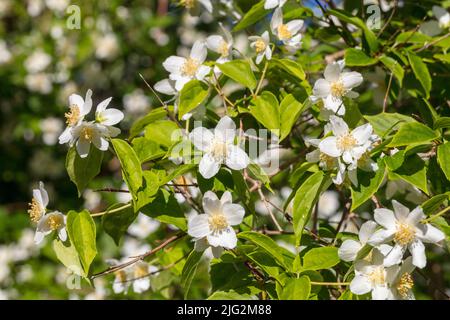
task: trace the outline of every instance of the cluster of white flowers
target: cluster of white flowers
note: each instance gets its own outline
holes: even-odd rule
[[[117,136],[121,130],[113,126],[121,121],[124,116],[123,112],[117,109],[111,108],[107,109],[112,97],[106,99],[99,103],[96,109],[95,116],[95,121],[84,121],[85,116],[91,111],[92,103],[92,91],[89,89],[84,100],[79,94],[73,94],[69,96],[69,111],[65,114],[67,126],[63,133],[59,136],[59,144],[69,143],[70,146],[76,145],[77,152],[81,158],[87,157],[92,143],[97,148],[102,151],[108,150],[109,144],[108,139]]]
[[[412,211],[393,199],[392,203],[394,211],[384,208],[375,209],[374,216],[375,221],[367,221],[361,227],[359,233],[359,241],[349,239],[344,241],[338,251],[340,258],[344,261],[355,261],[355,276],[350,285],[350,290],[355,294],[360,295],[372,292],[372,299],[414,299],[412,288],[414,283],[411,274],[415,267],[422,268],[426,266],[425,243],[437,244],[445,238],[444,233],[425,221],[425,216],[421,207],[417,207]],[[373,247],[368,255],[364,257],[360,257],[367,246]],[[408,251],[412,255],[403,260],[404,255]]]
[[[116,272],[115,273],[115,278],[113,284],[113,289],[114,293],[118,294],[122,293],[126,294],[131,286],[135,293],[142,293],[146,291],[150,288],[150,276],[156,274],[158,270],[155,266],[149,265],[147,262],[140,261],[136,263],[131,267],[127,269],[122,269]],[[119,261],[114,261],[113,261],[115,265]]]
[[[31,203],[30,202],[28,211],[31,221],[37,224],[37,227],[34,240],[36,244],[41,243],[45,236],[55,231],[57,232],[59,238],[63,241],[67,241],[66,222],[66,216],[58,211],[47,212],[47,206],[49,202],[48,194],[44,187],[44,184],[40,181],[38,189],[33,189],[33,195]]]

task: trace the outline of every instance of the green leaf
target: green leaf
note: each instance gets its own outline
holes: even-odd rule
[[[450,128],[450,117],[439,117],[435,122],[433,127],[436,131],[436,129],[446,128]]]
[[[438,146],[437,151],[437,156],[438,162],[448,181],[449,180],[450,182],[450,142],[445,142],[445,143]]]
[[[403,123],[408,122],[416,122],[414,119],[408,116],[396,113],[381,113],[376,115],[370,116],[364,116],[365,119],[371,124],[373,128],[375,133],[381,137],[384,137],[391,132],[397,130]]]
[[[67,215],[67,223],[66,228],[71,242],[74,246],[80,258],[85,274],[89,274],[89,269],[92,262],[97,254],[96,243],[96,226],[89,212],[86,210],[79,212],[71,210]]]
[[[155,199],[160,186],[163,184],[160,180],[160,177],[154,172],[146,170],[147,171],[143,171],[143,183],[142,188],[140,188],[138,192],[136,201],[134,201],[134,211],[136,212],[140,210],[144,206],[151,202]]]
[[[404,70],[397,60],[394,59],[385,55],[381,55],[379,59],[394,75],[398,81],[400,85],[401,86],[402,86],[404,75]]]
[[[163,146],[168,148],[176,141],[181,137],[181,132],[177,130],[179,129],[177,125],[173,122],[168,120],[158,120],[148,125],[145,129],[145,137],[149,140],[153,141]]]
[[[67,154],[66,161],[66,168],[71,181],[76,185],[78,192],[79,198],[82,194],[82,191],[86,188],[90,181],[100,173],[101,166],[103,157],[103,152],[96,148],[91,145],[89,153],[86,158],[81,158],[78,154],[75,146],[70,148]]]
[[[249,231],[245,231],[238,234],[238,238],[251,241],[253,243],[270,254],[279,264],[281,266],[288,270],[284,257],[281,253],[281,249],[275,241],[269,237],[263,234],[256,232]]]
[[[432,82],[431,77],[427,66],[426,65],[420,57],[410,52],[407,52],[408,59],[412,68],[413,71],[416,78],[421,84],[425,92],[425,96],[428,100],[430,93]]]
[[[291,131],[292,127],[295,123],[300,115],[304,110],[307,105],[303,105],[292,96],[294,95],[290,94],[285,96],[281,103],[279,107],[281,132],[280,133],[280,142],[287,137]]]
[[[297,62],[290,59],[279,59],[273,58],[270,60],[270,64],[271,68],[279,68],[283,70],[292,76],[302,81],[306,79],[306,76],[304,71],[301,65]]]
[[[191,80],[183,86],[182,91],[181,89],[178,107],[178,116],[181,120],[183,116],[197,107],[208,97],[209,88],[207,84],[201,81],[197,80]]]
[[[255,77],[248,62],[243,60],[235,60],[221,64],[217,64],[217,67],[227,76],[237,82],[252,90],[255,89],[257,82]]]
[[[374,64],[378,62],[378,60],[374,58],[372,58],[366,55],[362,50],[351,48],[345,50],[345,65],[350,67],[351,66],[369,66]]]
[[[319,171],[309,177],[299,188],[296,193],[294,198],[293,209],[293,226],[296,239],[296,243],[297,247],[300,244],[303,231],[305,226],[309,220],[311,215],[311,211],[318,200],[320,194],[321,188],[324,178],[323,172]]]
[[[314,248],[310,250],[304,255],[303,260],[302,271],[307,270],[316,270],[327,269],[331,268],[339,263],[340,261],[338,254],[338,248],[334,247],[321,247],[319,248]]]
[[[253,99],[249,108],[251,114],[262,124],[268,129],[273,131],[277,134],[280,127],[280,123],[279,106],[277,98],[272,93],[268,91],[263,91],[261,95]]]
[[[112,139],[112,143],[118,158],[121,164],[122,171],[124,179],[134,200],[136,200],[138,191],[141,187],[143,182],[143,175],[140,161],[132,147],[128,143],[123,140],[117,139]]]
[[[178,228],[183,231],[187,230],[186,218],[177,201],[174,194],[164,189],[159,189],[157,193],[156,197],[152,202],[141,208],[141,212],[164,223],[172,224]]]
[[[233,290],[231,290],[227,292],[223,291],[216,291],[210,295],[207,299],[208,300],[252,300],[252,296],[248,294],[242,294],[238,293]]]
[[[160,158],[164,156],[167,152],[160,148],[159,144],[144,137],[138,137],[132,140],[132,146],[141,163]]]
[[[426,216],[429,216],[437,212],[442,204],[450,198],[450,192],[446,192],[448,193],[437,195],[429,199],[420,205],[422,206],[423,211]]]
[[[102,216],[102,226],[106,233],[112,237],[118,247],[121,237],[127,232],[128,228],[131,224],[137,217],[138,213],[133,210],[133,207],[129,206],[119,211],[116,211],[112,213],[108,213]],[[115,209],[124,205],[119,203],[114,205],[109,208],[108,207],[108,211]]]
[[[64,266],[70,270],[75,274],[84,277],[88,276],[83,269],[80,260],[79,256],[77,251],[70,241],[66,241],[65,243],[58,239],[52,241],[52,246],[57,258]]]
[[[264,2],[266,1],[260,1],[251,8],[244,16],[241,20],[233,29],[234,32],[236,32],[244,29],[254,24],[263,18],[268,14],[269,10],[265,10],[264,7]]]
[[[203,252],[199,252],[195,250],[192,250],[187,259],[185,263],[182,271],[181,280],[182,287],[184,288],[184,299],[187,299],[188,294],[192,281],[197,269],[197,267],[201,259]]]
[[[253,162],[251,162],[248,166],[247,168],[252,177],[264,183],[265,187],[266,186],[271,192],[272,190],[270,186],[270,180],[268,176],[262,168],[257,164]]]
[[[418,155],[415,154],[410,157],[404,160],[402,166],[394,171],[389,171],[389,179],[395,180],[396,179],[401,179],[415,186],[423,191],[428,195],[427,174],[427,169],[425,163]]]
[[[375,172],[365,172],[358,169],[358,186],[356,187],[352,185],[351,192],[352,202],[351,211],[356,209],[366,201],[371,198],[374,193],[378,190],[382,183],[385,175],[385,163],[381,158],[378,162],[378,170]]]
[[[400,128],[391,141],[388,146],[391,147],[405,146],[413,144],[424,144],[436,139],[440,136],[434,131],[425,125],[418,122],[412,122],[410,123],[405,123],[400,126]]]
[[[300,278],[293,278],[286,281],[287,283],[282,292],[279,300],[307,300],[310,294],[311,286],[309,277],[305,276],[301,276]]]
[[[164,119],[167,115],[167,111],[164,107],[161,107],[154,109],[151,111],[146,115],[135,122],[133,124],[130,130],[129,138],[131,139],[140,134],[144,129],[147,125],[157,120],[159,120]]]

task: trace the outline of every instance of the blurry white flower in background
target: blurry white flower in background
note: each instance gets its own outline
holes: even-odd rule
[[[128,192],[117,192],[115,195],[116,198],[118,202],[122,203],[126,203],[131,201],[132,199],[132,197],[130,193]],[[123,182],[120,189],[123,190],[128,190],[128,188],[125,182]]]
[[[44,8],[44,4],[42,0],[28,0],[27,3],[28,3],[27,7],[27,11],[28,13],[31,17],[35,17],[41,14],[41,13]]]
[[[324,219],[328,219],[337,213],[338,210],[340,206],[339,196],[338,192],[331,190],[327,190],[320,195],[318,202],[318,217]]]
[[[94,192],[93,190],[89,189],[88,189],[83,192],[83,197],[85,201],[84,203],[84,207],[90,211],[94,210],[96,208],[100,205],[101,201],[101,196],[99,192]]]
[[[6,41],[0,40],[0,65],[8,63],[11,60],[12,56],[11,52],[9,51],[5,42]]]
[[[443,30],[450,28],[450,13],[445,9],[441,7],[434,5],[432,8],[433,15],[438,20],[430,20],[423,23],[420,27],[420,32],[432,37],[436,36],[443,32]]]
[[[115,34],[111,33],[108,33],[96,39],[95,44],[96,42],[96,49],[95,54],[98,59],[105,60],[110,60],[116,57],[119,52],[119,47],[117,38]]]
[[[60,13],[64,12],[67,7],[70,3],[70,1],[68,0],[45,0],[46,7],[53,11],[59,13]]]
[[[11,1],[9,0],[0,0],[0,17],[2,17],[9,13],[9,11],[11,8]]]
[[[160,226],[160,222],[154,219],[153,219],[142,213],[139,213],[137,219],[129,226],[128,231],[129,234],[136,237],[140,239],[144,239],[148,237],[151,233],[155,232],[159,227]]]
[[[57,143],[59,135],[60,135],[63,130],[63,123],[61,119],[54,117],[47,117],[49,118],[42,119],[40,122],[40,128],[42,132],[42,136],[43,140],[46,145],[54,145]]]
[[[164,32],[163,29],[157,27],[153,27],[149,29],[149,36],[156,42],[158,46],[164,46],[168,44],[170,39],[167,33]]]
[[[130,114],[134,115],[138,115],[143,113],[147,111],[149,108],[150,103],[149,98],[145,95],[141,89],[136,89],[130,93],[126,94],[123,98],[123,102],[125,110]]]
[[[148,244],[134,238],[128,237],[124,237],[122,249],[121,247],[121,253],[125,259],[131,257],[139,255],[144,253],[150,250],[151,246]]]
[[[42,71],[47,68],[47,66],[51,63],[52,59],[50,55],[46,53],[41,49],[38,49],[35,51],[25,59],[24,64],[25,69],[30,73],[37,73]]]
[[[52,90],[53,87],[50,75],[45,73],[39,73],[35,74],[30,74],[26,75],[25,80],[25,84],[29,90],[43,94],[49,94]]]
[[[94,289],[91,293],[87,294],[84,298],[86,300],[103,300],[107,298],[107,293],[105,279],[103,278],[97,278],[93,280],[93,284]]]
[[[281,7],[285,4],[287,0],[265,0],[264,7],[264,9],[272,9],[277,7]]]

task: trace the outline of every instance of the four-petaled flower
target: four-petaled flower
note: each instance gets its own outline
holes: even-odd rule
[[[262,61],[265,56],[267,60],[271,60],[272,54],[272,50],[270,46],[270,38],[269,33],[270,32],[266,31],[260,36],[252,36],[248,37],[248,40],[251,41],[250,46],[255,50],[257,55],[256,59],[256,63],[258,64]]]
[[[272,33],[276,35],[279,40],[283,42],[284,46],[285,44],[289,50],[296,50],[300,48],[302,36],[299,32],[302,27],[303,27],[304,21],[299,19],[293,20],[285,24],[283,22],[283,14],[281,8],[277,8],[274,12],[271,21],[271,27]]]

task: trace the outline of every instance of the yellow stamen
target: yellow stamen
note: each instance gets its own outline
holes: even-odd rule
[[[406,298],[408,294],[409,291],[413,288],[414,284],[413,280],[410,274],[406,273],[401,276],[396,288],[397,288],[398,293],[404,298]]]
[[[215,160],[220,161],[224,159],[227,155],[228,150],[227,148],[227,144],[221,141],[214,141],[212,144],[211,153]]]
[[[80,137],[83,138],[84,140],[91,141],[92,139],[94,134],[94,130],[90,127],[85,127],[81,130]]]
[[[332,157],[326,154],[321,152],[319,156],[320,162],[324,164],[325,164],[326,168],[328,169],[333,167],[335,163],[335,158]]]
[[[29,203],[29,208],[28,212],[30,216],[30,220],[33,222],[37,223],[39,221],[43,214],[42,209],[38,201],[34,198],[33,197],[31,203]]]
[[[351,150],[357,143],[357,140],[349,133],[346,134],[341,136],[337,138],[337,144],[338,148],[342,150],[347,151]]]
[[[63,217],[59,215],[50,215],[47,219],[46,223],[49,229],[53,230],[57,230],[59,228],[63,225]]]
[[[120,282],[126,282],[127,278],[126,273],[124,270],[120,270],[115,272],[116,279]]]
[[[218,50],[218,51],[221,55],[223,57],[228,57],[229,55],[229,49],[228,45],[229,46],[227,42],[223,41],[222,42],[219,47]]]
[[[262,39],[258,39],[255,43],[255,49],[256,53],[260,53],[264,51],[266,48],[266,44]]]
[[[182,75],[191,77],[195,76],[196,73],[200,65],[198,61],[196,59],[192,58],[187,58],[181,69],[181,71]]]
[[[385,272],[384,267],[380,266],[378,267],[377,267],[369,274],[369,278],[373,285],[381,285],[385,284]]]
[[[277,28],[278,34],[278,36],[280,40],[288,40],[293,37],[292,36],[291,32],[288,30],[287,25],[283,24],[282,24]]]
[[[411,243],[415,238],[415,228],[405,223],[397,223],[397,230],[394,236],[394,241],[399,244],[403,246],[405,246]]]
[[[80,115],[80,110],[78,106],[79,105],[73,104],[69,107],[69,112],[65,113],[65,116],[67,125],[72,126],[76,125],[78,123]]]
[[[340,80],[331,84],[331,93],[334,98],[341,98],[346,92],[345,87],[344,89],[344,84]]]
[[[188,9],[190,9],[194,8],[195,2],[195,0],[181,0],[180,3],[183,6]]]
[[[134,274],[135,278],[140,278],[144,277],[148,275],[148,266],[145,264],[139,264],[135,266]]]
[[[208,220],[211,231],[215,233],[218,232],[220,232],[224,230],[228,227],[228,223],[226,218],[223,214],[219,213],[217,213],[212,215],[211,215]]]

